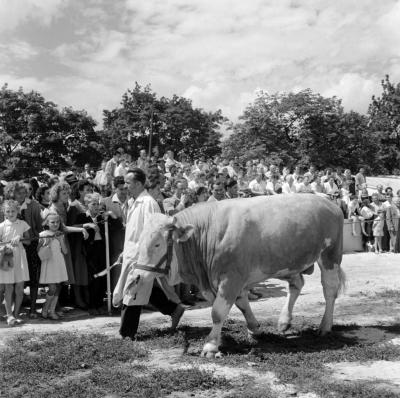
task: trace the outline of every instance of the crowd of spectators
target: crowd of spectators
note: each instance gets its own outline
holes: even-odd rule
[[[0,215],[0,250],[0,304],[4,298],[9,325],[21,323],[20,314],[24,286],[30,285],[29,317],[38,317],[36,309],[37,294],[39,286],[48,286],[45,306],[42,311],[42,316],[57,320],[62,314],[61,307],[71,306],[89,310],[94,315],[103,313],[106,290],[105,278],[93,277],[105,268],[105,219],[109,227],[109,248],[111,264],[116,261],[123,249],[124,236],[127,212],[132,200],[128,195],[124,178],[130,169],[138,166],[147,174],[147,191],[157,202],[164,213],[170,215],[201,202],[226,200],[241,197],[311,193],[322,196],[336,204],[342,211],[347,223],[352,225],[352,235],[362,235],[365,249],[377,253],[384,251],[399,252],[398,222],[400,213],[400,191],[394,197],[391,187],[378,186],[376,192],[370,195],[366,183],[365,171],[362,167],[354,176],[351,170],[341,168],[318,170],[312,164],[306,171],[298,166],[281,168],[273,164],[268,164],[262,159],[255,159],[242,164],[236,159],[226,159],[216,156],[210,160],[200,157],[193,161],[182,155],[177,161],[172,150],[160,157],[156,149],[150,159],[143,149],[136,160],[120,148],[96,170],[89,163],[81,170],[74,169],[55,175],[47,173],[21,181],[1,181],[0,199],[2,203],[2,211]],[[190,304],[201,298],[193,286],[179,285],[177,292],[184,303]],[[115,267],[111,275],[112,287],[117,283],[119,269]],[[53,266],[49,258],[57,258],[61,265]],[[250,298],[256,299],[255,292],[250,292]],[[56,273],[48,271],[56,269]]]

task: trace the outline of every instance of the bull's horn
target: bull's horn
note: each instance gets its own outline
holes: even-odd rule
[[[175,216],[172,216],[168,218],[167,227],[167,228],[171,228],[176,226],[176,224],[177,220]]]

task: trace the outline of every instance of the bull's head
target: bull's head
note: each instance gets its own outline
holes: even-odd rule
[[[133,301],[139,305],[148,303],[154,278],[159,276],[168,275],[170,271],[171,264],[173,260],[173,245],[186,241],[192,236],[194,229],[193,225],[178,226],[175,218],[157,214],[150,218],[149,222],[145,227],[141,235],[138,250],[138,258],[137,263],[131,271],[128,277],[125,293],[129,295]]]

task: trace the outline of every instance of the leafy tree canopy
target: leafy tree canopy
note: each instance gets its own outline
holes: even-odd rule
[[[88,161],[98,159],[99,155],[96,145],[97,137],[94,128],[97,123],[83,111],[76,111],[71,108],[64,108],[60,111],[54,103],[45,100],[43,96],[34,90],[26,94],[21,87],[17,92],[9,89],[6,83],[0,90],[0,161],[2,166],[1,173],[4,178],[23,178],[38,174],[45,168],[53,172],[58,172],[74,164],[79,166]]]
[[[118,147],[127,147],[133,155],[137,156],[140,149],[148,149],[150,136],[152,130],[152,147],[158,146],[161,152],[171,148],[177,153],[183,153],[194,157],[202,155],[212,156],[220,152],[220,145],[221,134],[219,130],[221,125],[225,120],[220,111],[214,112],[207,112],[198,108],[194,108],[190,100],[176,95],[171,98],[159,97],[152,91],[150,86],[143,87],[136,83],[135,88],[126,92],[122,97],[121,107],[111,110],[104,110],[104,129],[101,133],[101,138],[104,148],[109,154]]]
[[[331,166],[341,166],[355,169],[369,160],[371,145],[371,136],[368,131],[367,125],[368,121],[366,117],[355,112],[345,113],[340,100],[335,97],[327,98],[315,93],[308,89],[297,93],[283,93],[271,94],[261,91],[253,103],[248,106],[240,118],[240,122],[232,126],[232,133],[229,138],[222,143],[223,155],[231,158],[236,157],[244,161],[254,157],[265,158],[267,162],[278,164],[291,165],[298,164],[302,166],[313,164],[320,168]]]

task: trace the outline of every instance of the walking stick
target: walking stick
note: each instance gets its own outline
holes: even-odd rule
[[[105,219],[105,231],[106,251],[106,261],[107,281],[107,298],[108,314],[111,315],[111,282],[110,267],[110,263],[109,242],[109,230],[108,221],[109,220]]]

